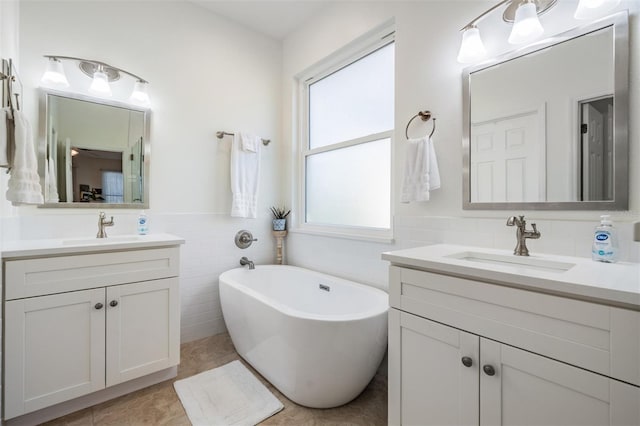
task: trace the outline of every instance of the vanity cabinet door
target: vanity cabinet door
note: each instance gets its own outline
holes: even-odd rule
[[[106,376],[107,386],[111,386],[179,364],[179,330],[180,324],[179,313],[178,278],[169,278],[117,286],[108,287],[106,300],[107,318],[107,347]]]
[[[8,419],[105,388],[104,362],[105,358],[105,290],[102,288],[9,301],[5,303],[5,353],[4,418]]]
[[[482,338],[480,342],[481,371],[480,388],[480,403],[481,425],[527,425],[548,426],[569,425],[593,426],[614,425],[619,426],[640,424],[640,388],[560,362],[490,340]]]
[[[469,333],[390,308],[389,318],[389,425],[477,425],[479,420],[479,337]]]

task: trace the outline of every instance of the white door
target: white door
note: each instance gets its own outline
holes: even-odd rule
[[[179,313],[178,278],[170,278],[111,287],[107,288],[107,336],[107,358],[106,363],[107,387],[179,364]]]
[[[591,372],[497,342],[481,338],[480,343],[481,370],[480,375],[480,425],[515,425],[558,426],[567,425],[595,426],[614,425],[640,425],[640,388],[625,384]],[[487,374],[485,366],[493,368],[493,375]]]
[[[389,367],[389,424],[400,425],[478,425],[479,375],[479,337],[453,328],[390,308],[389,317],[390,322]],[[399,352],[393,348],[400,348]]]
[[[4,402],[5,420],[105,388],[104,362],[105,352],[105,289],[95,289],[8,301],[5,305],[5,366]]]
[[[501,117],[491,121],[472,124],[470,146],[471,184],[471,202],[533,202],[546,200],[545,142],[544,127],[544,109],[508,117]]]
[[[582,133],[583,141],[583,156],[582,160],[583,170],[582,188],[583,192],[583,200],[603,200],[605,188],[605,167],[607,153],[605,151],[605,116],[589,103],[582,105],[583,126],[586,126],[586,132]]]

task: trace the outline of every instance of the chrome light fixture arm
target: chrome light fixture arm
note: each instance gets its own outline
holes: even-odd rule
[[[101,66],[105,69],[112,69],[116,71],[121,72],[130,76],[134,78],[138,81],[142,83],[149,83],[148,81],[137,75],[125,70],[121,68],[116,67],[101,61],[68,56],[58,55],[42,55],[45,57],[51,59],[63,59],[77,61],[81,63],[84,62],[97,66]]]
[[[487,15],[503,5],[511,2],[515,0],[503,0],[498,3],[475,18],[466,25],[460,29],[460,31],[464,31],[470,28],[471,28],[475,27],[478,22]]]

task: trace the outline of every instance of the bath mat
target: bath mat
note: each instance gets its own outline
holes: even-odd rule
[[[220,367],[174,382],[174,387],[191,422],[194,426],[217,425],[254,425],[282,410],[283,405],[241,362],[236,360]]]

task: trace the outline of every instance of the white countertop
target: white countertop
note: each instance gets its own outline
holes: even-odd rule
[[[466,252],[484,253],[505,256],[513,256],[512,250],[503,250],[453,245],[433,245],[383,253],[382,258],[396,265],[403,266],[499,284],[559,295],[640,310],[640,264],[627,262],[609,263],[595,262],[588,258],[550,255],[533,253],[528,257],[533,261],[548,261],[575,264],[568,271],[548,271],[520,265],[493,264],[471,261],[448,256]]]
[[[45,239],[37,240],[24,240],[5,242],[2,248],[2,258],[7,259],[40,256],[45,256],[67,254],[81,254],[97,252],[162,247],[178,245],[185,242],[184,238],[169,234],[149,234],[147,235],[117,235],[102,239],[92,238]]]

